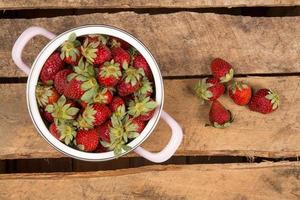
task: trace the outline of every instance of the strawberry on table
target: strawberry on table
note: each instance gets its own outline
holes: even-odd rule
[[[221,83],[228,82],[233,78],[234,72],[233,68],[232,67],[229,63],[224,60],[220,58],[217,58],[213,60],[211,64],[211,69],[212,73],[215,78],[220,79],[220,81]]]
[[[111,51],[106,45],[102,44],[99,42],[88,42],[87,38],[84,42],[83,46],[81,46],[81,49],[82,55],[86,58],[87,62],[88,62],[94,65],[100,65],[104,63],[105,62],[110,60],[112,55],[111,56]]]
[[[197,96],[203,100],[208,100],[212,101],[217,99],[225,92],[225,88],[223,84],[219,82],[220,81],[216,78],[206,78],[201,80],[200,80],[195,87],[195,91]]]
[[[63,94],[66,87],[67,87],[68,83],[67,76],[72,73],[72,70],[68,69],[64,69],[60,71],[55,75],[54,82],[54,86],[55,88],[59,94]]]
[[[63,61],[71,65],[77,65],[80,58],[81,57],[80,52],[80,48],[79,48],[81,44],[76,38],[76,34],[75,33],[71,33],[67,41],[64,42],[61,46],[61,52],[60,56]]]
[[[280,103],[279,96],[277,93],[272,90],[264,88],[259,90],[253,95],[249,104],[249,106],[250,110],[266,114],[270,113],[274,111],[278,108]]]
[[[60,59],[60,54],[59,52],[55,52],[46,60],[45,64],[44,64],[40,74],[40,78],[43,83],[48,85],[52,84],[55,76],[57,72],[58,72],[63,69],[64,65],[64,64],[61,58]]]
[[[76,135],[75,141],[77,148],[83,151],[90,152],[95,151],[97,147],[99,142],[99,135],[95,129],[92,129],[88,130],[79,130]]]
[[[38,103],[40,107],[44,107],[48,105],[48,104],[52,104],[58,101],[59,95],[57,91],[51,86],[46,86],[39,84],[38,84],[35,91],[36,93],[36,98]]]
[[[106,62],[100,67],[98,76],[98,80],[99,84],[107,87],[111,87],[117,85],[117,84],[120,80],[122,76],[122,74],[119,63],[115,63],[114,60],[109,61],[111,62]]]
[[[209,114],[209,119],[211,123],[212,126],[216,128],[225,128],[229,126],[232,122],[233,121],[231,112],[224,107],[218,100],[216,100],[212,102]]]
[[[228,87],[229,89],[229,95],[234,102],[238,105],[242,105],[240,106],[246,105],[248,104],[251,98],[252,94],[252,88],[248,85],[240,81],[235,81]]]

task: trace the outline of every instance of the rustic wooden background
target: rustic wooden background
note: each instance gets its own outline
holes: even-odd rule
[[[300,152],[300,9],[300,0],[257,0],[253,1],[241,0],[217,0],[213,1],[203,0],[188,1],[182,0],[149,0],[141,1],[91,0],[77,1],[73,0],[53,1],[22,0],[16,1],[0,0],[0,37],[1,41],[0,52],[0,199],[146,199],[232,199],[236,200],[259,199],[300,199],[300,163],[298,159]],[[15,66],[10,56],[13,43],[28,26],[41,26],[57,34],[63,31],[82,24],[109,24],[125,29],[143,41],[157,59],[164,77],[165,89],[165,108],[184,128],[184,140],[174,157],[160,165],[151,163],[133,153],[116,160],[99,163],[89,163],[68,158],[54,150],[37,134],[28,115],[25,97],[26,75]],[[279,92],[281,99],[281,105],[279,110],[267,116],[247,111],[245,107],[236,106],[227,98],[221,98],[222,102],[233,110],[236,120],[229,129],[221,130],[204,126],[207,120],[208,107],[200,104],[192,91],[193,86],[199,78],[206,77],[209,73],[209,63],[213,57],[221,57],[231,62],[236,70],[238,79],[247,81],[255,87],[271,87]],[[161,121],[157,128],[142,146],[152,151],[159,151],[169,139],[169,128]],[[35,57],[47,42],[44,38],[37,37],[32,40],[25,49],[24,58],[28,64],[32,63]]]

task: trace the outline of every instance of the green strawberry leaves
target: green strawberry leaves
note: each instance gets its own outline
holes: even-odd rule
[[[273,110],[277,109],[279,106],[280,102],[279,95],[275,92],[273,90],[269,90],[268,95],[266,95],[266,98],[271,101],[272,107]]]

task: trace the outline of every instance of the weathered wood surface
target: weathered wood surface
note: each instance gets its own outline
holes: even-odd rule
[[[197,80],[193,79],[175,80],[165,80],[165,100],[164,109],[182,125],[184,132],[184,138],[183,143],[177,152],[177,155],[228,155],[278,157],[295,157],[300,155],[300,126],[298,122],[300,121],[300,94],[299,90],[300,82],[300,77],[289,76],[291,77],[252,77],[246,78],[246,81],[255,86],[255,88],[268,87],[275,89],[279,94],[281,98],[281,104],[279,110],[269,115],[264,115],[250,111],[245,107],[241,107],[233,104],[231,100],[227,97],[220,99],[234,114],[235,120],[231,127],[224,129],[218,129],[204,126],[208,121],[208,117],[209,105],[200,105],[200,103],[192,92],[192,89]],[[0,158],[4,159],[23,158],[50,157],[58,157],[62,155],[54,150],[38,135],[33,126],[27,111],[25,96],[25,84],[2,84],[0,87],[1,94],[0,115]],[[153,151],[159,151],[167,142],[170,136],[169,129],[165,123],[161,121],[154,132],[142,146]]]
[[[299,162],[285,163],[236,164],[212,165],[175,165],[145,167],[133,169],[79,173],[26,174],[6,174],[0,175],[0,188],[1,186],[0,198],[4,200],[9,199],[75,199],[96,199],[154,199],[152,200],[163,199],[167,200],[176,199],[184,200],[187,199],[199,199],[203,200],[214,199],[219,199],[230,200],[234,199],[243,200],[249,199],[264,200],[268,199],[273,200],[295,200],[300,198],[300,166]]]
[[[1,19],[0,22],[1,31],[0,36],[2,43],[0,51],[0,77],[16,77],[27,76],[15,66],[11,59],[11,49],[14,42],[21,33],[30,26],[41,26],[55,33],[60,33],[72,27],[87,24],[108,24],[119,27],[128,31],[145,43],[156,57],[164,76],[179,76],[208,74],[210,61],[216,57],[221,57],[231,62],[236,69],[237,73],[243,74],[256,73],[282,73],[299,72],[300,66],[300,33],[300,17],[287,17],[283,18],[277,17],[252,17],[221,15],[205,13],[181,12],[169,14],[159,14],[155,15],[143,14],[138,14],[131,12],[123,12],[112,14],[103,13],[75,16],[69,16],[50,18],[26,19]],[[48,41],[39,37],[31,41],[26,48],[24,53],[24,57],[27,63],[31,63],[38,53]],[[14,31],[11,30],[13,26]]]
[[[83,0],[85,1],[68,0],[60,1],[62,0],[46,1],[41,2],[37,0],[20,0],[16,1],[4,0],[0,0],[0,9],[6,10],[15,9],[47,9],[76,8],[80,9],[97,8],[194,8],[217,7],[241,7],[264,6],[293,6],[300,5],[300,0],[256,0],[252,1],[246,0],[213,0],[215,1],[207,0],[195,0],[191,1],[181,0],[137,0],[133,1],[129,0],[104,0],[100,1],[94,0]]]

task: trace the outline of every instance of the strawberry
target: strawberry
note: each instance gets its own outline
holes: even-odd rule
[[[105,45],[99,43],[101,42],[93,42],[89,43],[86,39],[82,47],[81,48],[82,55],[86,58],[87,62],[88,62],[94,65],[100,65],[104,63],[105,62],[110,60],[112,55],[110,49]]]
[[[144,129],[146,125],[145,121],[140,120],[136,118],[133,118],[132,121],[132,123],[136,125],[136,132],[141,133]]]
[[[151,111],[150,111],[145,114],[141,115],[138,117],[136,117],[137,120],[142,121],[148,121],[153,117],[155,110],[155,109]]]
[[[150,68],[146,60],[142,55],[138,54],[137,54],[133,56],[133,67],[138,68],[139,68],[143,69],[146,76],[149,80],[153,80],[153,76]]]
[[[57,129],[57,127],[55,123],[51,123],[53,124],[50,124],[49,129],[50,132],[55,138],[59,140],[60,136],[60,134]]]
[[[246,105],[248,104],[251,98],[252,94],[252,90],[250,86],[242,82],[233,82],[229,87],[229,95],[231,98],[237,105],[242,105],[240,106]]]
[[[135,118],[139,117],[137,118],[142,121],[146,121],[145,119],[149,120],[152,116],[154,114],[150,113],[155,111],[153,110],[157,107],[157,103],[148,97],[135,97],[135,99],[129,102],[128,109],[128,114]]]
[[[96,79],[95,78],[95,71],[94,67],[87,62],[84,63],[82,59],[78,62],[78,66],[74,67],[74,73],[69,74],[67,78],[69,82],[65,89],[64,94],[67,97],[73,99],[80,99],[85,102],[90,103],[97,93],[99,88],[99,86]]]
[[[58,92],[51,86],[45,86],[38,84],[35,91],[36,93],[36,98],[38,103],[40,107],[44,107],[48,105],[48,104],[52,104],[56,102],[58,102],[57,101],[59,97]]]
[[[89,41],[87,42],[90,43],[95,42],[93,43],[99,42],[101,44],[106,45],[108,41],[109,37],[109,36],[102,35],[96,34],[91,34],[93,35],[89,35],[85,38]]]
[[[110,105],[110,108],[112,112],[113,112],[117,111],[118,107],[123,106],[121,105],[125,105],[125,104],[124,100],[120,97],[119,96],[115,96],[115,98],[114,96]]]
[[[64,42],[61,46],[61,52],[60,56],[63,61],[71,65],[77,65],[79,60],[80,60],[81,55],[80,54],[80,50],[79,45],[80,47],[80,41],[76,40],[76,35],[75,33],[71,33],[69,36],[68,40]]]
[[[265,114],[270,113],[277,109],[280,103],[279,96],[277,93],[269,89],[260,89],[253,95],[250,101],[249,106],[250,110],[258,112]]]
[[[129,65],[130,63],[130,54],[126,51],[120,47],[116,47],[112,48],[112,55],[115,62],[115,63],[119,63],[122,68],[124,68],[124,65]]]
[[[100,142],[99,144],[98,142],[98,145],[95,151],[93,152],[97,153],[101,153],[109,151],[106,149],[108,148],[103,147]]]
[[[135,92],[139,89],[141,85],[140,84],[141,79],[144,75],[144,73],[142,69],[137,69],[132,67],[128,67],[128,66],[126,63],[123,67],[125,71],[122,79],[117,87],[118,91],[118,94],[121,96],[126,96]]]
[[[109,41],[110,44],[112,48],[115,47],[120,47],[126,50],[128,50],[130,47],[130,45],[126,42],[121,39],[115,37],[111,37]]]
[[[234,71],[231,65],[224,60],[219,58],[217,58],[213,60],[211,64],[211,69],[212,73],[215,78],[220,79],[221,84],[222,83],[230,81],[233,77],[234,73]]]
[[[83,112],[82,115],[79,116],[78,123],[78,127],[82,129],[89,129],[102,124],[111,116],[111,112],[109,108],[105,105],[103,104],[95,103],[87,106]]]
[[[57,72],[58,72],[63,69],[64,65],[63,61],[61,60],[59,52],[55,52],[46,60],[45,64],[44,64],[40,74],[40,78],[43,83],[48,85],[53,83],[54,78]]]
[[[98,92],[94,98],[93,101],[95,103],[110,104],[113,98],[112,92],[108,89],[106,88],[104,88]]]
[[[110,120],[101,125],[96,128],[97,131],[99,135],[100,139],[101,140],[109,143],[110,141],[110,137],[109,133],[110,134],[109,130],[112,125],[111,121]]]
[[[61,124],[57,126],[56,123],[53,123],[49,126],[49,130],[52,135],[59,140],[64,142],[67,145],[69,145],[73,139],[76,134],[76,132],[72,124],[70,123],[61,123]]]
[[[65,89],[67,86],[68,85],[67,76],[72,73],[72,70],[68,69],[64,69],[60,71],[55,75],[54,82],[54,86],[59,94],[63,94]]]
[[[45,120],[51,123],[54,122],[54,119],[51,113],[50,113],[45,110],[45,111],[42,112],[42,115],[44,119],[47,119]]]
[[[111,62],[106,62],[100,67],[99,71],[98,80],[99,84],[107,87],[111,87],[117,85],[122,76],[122,72],[121,71],[118,63],[114,63],[114,60],[109,61]]]
[[[216,78],[207,78],[200,80],[195,87],[195,91],[197,96],[202,99],[204,100],[208,100],[212,101],[217,99],[225,92],[225,88],[223,84],[219,82],[220,81]]]
[[[95,151],[97,147],[99,142],[99,135],[95,129],[91,129],[89,130],[80,130],[78,131],[76,136],[75,141],[77,148],[83,151],[90,152]]]
[[[225,128],[229,126],[233,120],[232,117],[231,112],[224,107],[218,100],[216,100],[212,102],[212,103],[209,114],[209,119],[213,127],[220,128]]]
[[[144,77],[141,82],[141,86],[137,91],[135,94],[135,95],[140,96],[144,96],[149,97],[151,96],[153,92],[152,83],[145,77]]]
[[[62,95],[58,100],[56,103],[47,105],[45,110],[51,114],[54,119],[55,124],[59,124],[59,122],[63,122],[67,120],[71,120],[75,119],[79,110],[77,107],[74,107],[72,102],[67,102],[67,99]]]

